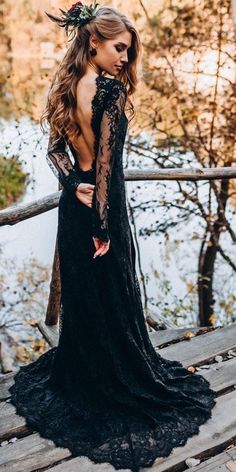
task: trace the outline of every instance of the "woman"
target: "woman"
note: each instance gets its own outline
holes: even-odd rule
[[[17,413],[25,417],[28,425],[40,433],[43,437],[52,439],[57,446],[68,447],[74,456],[87,456],[96,463],[109,462],[116,468],[136,470],[145,466],[151,466],[157,457],[168,456],[174,447],[184,445],[189,437],[199,433],[199,426],[210,418],[216,395],[204,377],[191,373],[178,362],[164,359],[154,350],[147,331],[135,267],[135,250],[127,213],[122,154],[128,123],[125,111],[126,103],[133,112],[133,106],[128,96],[135,92],[137,81],[136,68],[141,49],[138,33],[127,17],[111,7],[83,6],[79,1],[60,17],[48,15],[74,37],[56,74],[49,93],[45,116],[50,124],[50,137],[47,158],[63,187],[59,203],[58,240],[61,280],[61,306],[59,345],[49,350],[31,364],[21,367],[14,379],[15,383],[10,389],[12,403],[17,407]],[[69,151],[73,154],[74,165],[70,159]]]

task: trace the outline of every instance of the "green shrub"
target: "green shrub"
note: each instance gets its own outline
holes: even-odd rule
[[[16,202],[19,197],[23,195],[26,188],[26,184],[28,183],[28,174],[23,173],[22,165],[17,156],[12,156],[11,158],[7,158],[0,154],[0,209],[10,206]]]

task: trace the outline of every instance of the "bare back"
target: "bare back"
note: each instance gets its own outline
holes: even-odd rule
[[[73,148],[75,149],[76,155],[77,160],[81,169],[85,171],[90,169],[95,158],[94,153],[94,141],[95,139],[93,130],[91,126],[92,116],[92,101],[96,93],[96,78],[85,75],[78,81],[77,87],[77,92],[76,96],[77,100],[76,119],[81,127],[81,134],[77,137],[76,143],[72,141]]]
[[[82,130],[81,134],[75,137],[76,143],[72,142],[72,139],[60,135],[56,137],[51,131],[48,146],[47,159],[61,184],[73,195],[77,192],[79,185],[83,183],[84,173],[82,177],[81,172],[93,172],[86,175],[95,177],[96,182],[93,202],[95,210],[93,235],[104,241],[109,241],[108,224],[108,214],[111,176],[115,161],[121,172],[122,166],[120,151],[123,147],[128,120],[124,112],[128,92],[124,84],[118,80],[99,75],[91,79],[87,76],[78,83],[77,118]],[[71,161],[70,156],[66,150],[67,145],[72,153],[75,163]]]

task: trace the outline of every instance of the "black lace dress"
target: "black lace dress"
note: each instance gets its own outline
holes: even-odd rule
[[[128,121],[124,111],[127,91],[124,85],[116,79],[96,76],[96,91],[92,103],[92,126],[95,137],[94,150],[96,158],[90,170],[84,171],[70,160],[64,138],[49,144],[47,158],[63,187],[59,203],[58,240],[60,261],[62,314],[60,320],[59,345],[50,349],[35,361],[21,368],[14,377],[15,383],[10,387],[11,401],[16,407],[17,413],[25,417],[27,425],[44,437],[53,440],[56,446],[69,448],[73,456],[86,456],[96,463],[109,462],[117,469],[122,468],[138,471],[140,467],[151,466],[158,456],[168,456],[174,447],[184,445],[188,438],[199,432],[199,426],[210,418],[216,395],[205,378],[190,372],[177,361],[164,360],[154,349],[149,337],[145,322],[139,286],[135,270],[135,250],[127,212],[122,156]],[[96,184],[92,208],[85,205],[75,195],[75,190],[81,181]],[[93,258],[95,247],[91,236],[97,236],[105,241],[110,240],[110,248],[104,256]],[[70,151],[74,154],[74,148],[69,144]]]

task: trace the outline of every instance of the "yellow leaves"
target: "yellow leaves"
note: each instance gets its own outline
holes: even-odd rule
[[[37,339],[31,343],[31,347],[34,352],[38,352],[40,355],[44,353],[45,351],[46,346],[45,341],[44,339]]]
[[[16,359],[22,362],[25,362],[30,361],[30,357],[29,353],[26,348],[27,347],[20,345],[22,346],[18,346],[16,350]]]
[[[171,96],[171,103],[173,106],[177,106],[179,102],[179,99],[177,97],[173,96],[172,98]]]
[[[192,240],[196,240],[199,239],[199,235],[196,233],[194,233],[191,238]]]
[[[187,285],[187,289],[189,292],[193,291],[194,287],[195,289],[195,284],[194,284],[191,282],[187,282],[186,287]]]
[[[27,363],[32,362],[32,351],[38,355],[42,355],[46,350],[46,341],[43,339],[37,339],[32,342],[30,346],[30,351],[29,348],[28,350],[26,345],[21,345],[16,348],[16,358],[18,361]]]
[[[36,327],[37,327],[37,325],[38,321],[35,319],[33,319],[29,320],[31,319],[27,320],[26,319],[25,323],[31,326]]]
[[[189,331],[188,330],[185,334],[184,339],[190,339],[196,335],[193,333],[194,332]]]
[[[212,314],[209,318],[210,323],[214,324],[216,322],[216,318],[217,319],[215,314]]]

